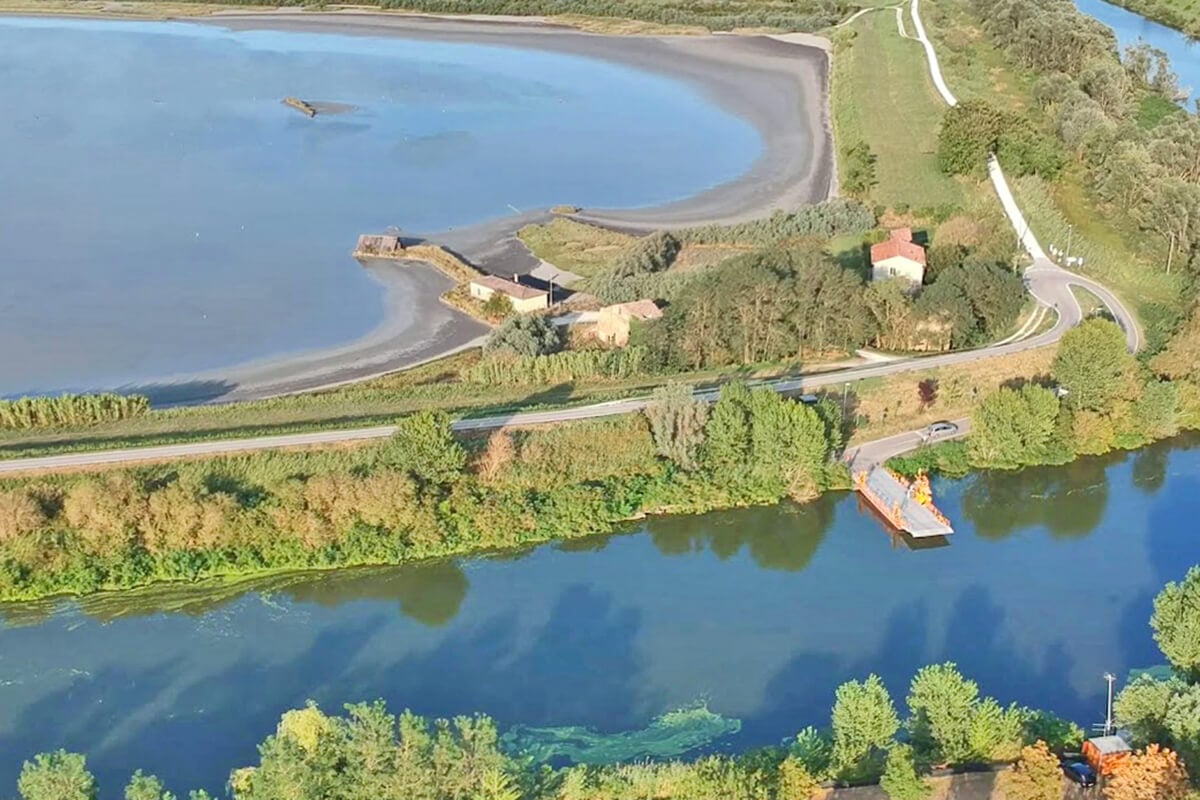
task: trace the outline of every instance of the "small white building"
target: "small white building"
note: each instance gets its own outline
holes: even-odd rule
[[[495,276],[485,275],[471,280],[469,286],[470,296],[484,302],[489,300],[498,292],[508,298],[515,312],[524,313],[548,308],[549,304],[547,292]]]
[[[896,277],[903,277],[917,284],[922,284],[927,261],[925,249],[913,241],[913,234],[909,227],[890,230],[890,239],[871,247],[872,280],[883,280]]]

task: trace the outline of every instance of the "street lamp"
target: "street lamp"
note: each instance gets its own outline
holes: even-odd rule
[[[1108,686],[1107,703],[1107,709],[1104,734],[1107,736],[1112,734],[1115,728],[1113,717],[1113,693],[1116,676],[1111,673],[1105,673],[1104,678],[1107,682]]]

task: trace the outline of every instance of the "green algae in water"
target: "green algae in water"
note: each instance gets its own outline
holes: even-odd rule
[[[531,758],[537,763],[568,761],[575,764],[602,765],[641,759],[665,759],[677,757],[697,748],[741,731],[741,720],[724,717],[711,711],[703,704],[668,712],[656,718],[644,729],[606,734],[582,726],[542,727],[515,726],[503,735],[502,744],[508,750]]]

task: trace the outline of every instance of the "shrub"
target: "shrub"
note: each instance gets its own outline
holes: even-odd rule
[[[91,425],[139,416],[150,410],[149,398],[139,395],[104,394],[65,394],[55,397],[25,397],[10,401],[0,399],[0,428],[8,430]]]
[[[490,335],[483,349],[486,354],[507,353],[520,356],[530,357],[544,355],[558,351],[562,347],[563,339],[561,330],[546,317],[537,315],[518,315],[509,318]]]

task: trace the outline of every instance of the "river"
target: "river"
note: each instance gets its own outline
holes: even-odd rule
[[[1141,40],[1166,53],[1179,79],[1181,88],[1189,92],[1190,100],[1195,100],[1200,89],[1200,45],[1182,32],[1151,20],[1141,15],[1103,0],[1074,0],[1078,9],[1113,29],[1122,48],[1135,44]]]
[[[283,710],[314,699],[333,712],[344,702],[377,698],[433,716],[484,710],[509,726],[589,726],[601,733],[643,728],[662,713],[704,702],[719,721],[678,733],[684,745],[726,750],[775,742],[809,724],[825,726],[836,685],[877,671],[902,705],[909,677],[923,664],[951,659],[999,700],[1047,708],[1086,725],[1103,719],[1104,674],[1160,664],[1148,624],[1154,594],[1200,559],[1193,520],[1200,518],[1200,437],[1061,467],[936,481],[937,498],[959,530],[947,545],[913,551],[892,539],[852,495],[829,496],[807,507],[783,506],[650,521],[636,531],[496,557],[313,576],[277,577],[259,586],[221,592],[167,589],[141,597],[5,607],[0,641],[0,791],[11,790],[22,758],[57,746],[84,752],[113,797],[135,767],[157,772],[176,790],[221,787],[230,767],[248,764]]]

